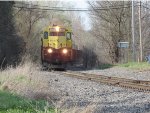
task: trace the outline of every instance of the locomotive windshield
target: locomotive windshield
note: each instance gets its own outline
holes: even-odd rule
[[[65,32],[50,32],[50,34],[48,35],[53,36],[65,36]]]

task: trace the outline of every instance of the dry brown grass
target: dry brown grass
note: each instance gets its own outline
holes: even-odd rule
[[[44,72],[40,71],[40,70],[39,66],[38,66],[30,61],[31,60],[27,60],[27,61],[15,68],[11,67],[8,67],[6,70],[0,71],[0,89],[2,90],[6,90],[17,93],[17,94],[30,98],[38,100],[41,99],[39,100],[43,99],[46,100],[55,107],[56,111],[56,113],[60,113],[58,112],[61,108],[61,105],[59,105],[59,101],[61,101],[62,98],[63,100],[63,96],[60,100],[54,100],[57,99],[54,97],[59,96],[57,97],[58,99],[60,95],[59,93],[61,92],[57,92],[53,89],[51,89],[49,82],[48,84],[47,76],[43,76]],[[66,109],[62,108],[61,113],[92,113],[94,108],[93,104],[83,108],[75,107],[68,109],[64,110]]]
[[[34,95],[39,93],[39,95],[41,95],[41,97],[39,96],[39,99],[42,97],[45,98],[47,98],[42,96],[42,95],[45,95],[47,93],[47,89],[45,92],[44,89],[46,89],[48,87],[47,82],[45,78],[41,76],[41,73],[40,68],[36,67],[38,66],[34,64],[30,61],[27,61],[27,62],[15,68],[11,67],[8,67],[6,70],[0,71],[0,83],[1,81],[0,88],[3,90],[7,90],[12,91],[19,94],[32,98],[36,97],[37,100],[38,98]]]

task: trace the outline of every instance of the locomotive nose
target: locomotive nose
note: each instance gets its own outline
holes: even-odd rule
[[[50,46],[56,49],[63,48],[61,47],[66,47],[66,38],[63,36],[59,37],[57,36],[53,36],[51,40],[49,42]]]

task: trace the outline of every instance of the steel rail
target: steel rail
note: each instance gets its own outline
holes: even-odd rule
[[[98,75],[94,74],[84,73],[76,72],[68,71],[66,72],[62,72],[63,75],[76,78],[86,80],[88,80],[101,83],[104,84],[116,86],[128,88],[133,89],[145,91],[150,91],[150,81],[136,80],[123,78],[115,77],[111,77],[103,75]]]

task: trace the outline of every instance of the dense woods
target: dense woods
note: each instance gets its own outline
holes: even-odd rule
[[[13,10],[13,6],[14,2],[0,2],[0,64],[1,68],[5,66],[7,65],[5,64],[12,64],[14,65],[19,61],[20,57],[19,57],[23,49],[24,49],[22,45],[24,44],[22,39],[16,34],[16,31],[14,25]]]
[[[123,58],[125,62],[132,61],[132,43],[131,20],[131,1],[91,1],[87,2],[90,11],[87,13],[90,19],[91,23],[91,27],[89,30],[85,30],[85,26],[83,24],[83,20],[77,12],[73,12],[65,11],[64,12],[51,10],[41,10],[46,3],[50,7],[62,7],[62,5],[69,8],[74,6],[71,4],[67,3],[67,5],[61,1],[41,2],[43,1],[27,2],[7,2],[0,2],[0,55],[0,66],[2,67],[8,64],[17,64],[20,60],[22,56],[27,55],[31,57],[34,62],[40,62],[40,40],[42,36],[42,31],[46,25],[51,25],[55,24],[72,27],[74,35],[73,37],[74,43],[74,47],[83,50],[83,63],[85,67],[94,67],[104,63],[121,63]],[[150,48],[149,44],[150,40],[149,35],[149,23],[150,25],[149,16],[150,10],[147,8],[150,2],[142,2],[141,10],[142,36],[143,60],[146,55],[148,55]],[[139,2],[135,2],[135,31],[136,61],[138,61],[140,56],[139,49],[139,14],[138,7]],[[121,50],[118,46],[118,42],[129,42],[129,48],[125,48]],[[34,8],[36,9],[29,9]]]

